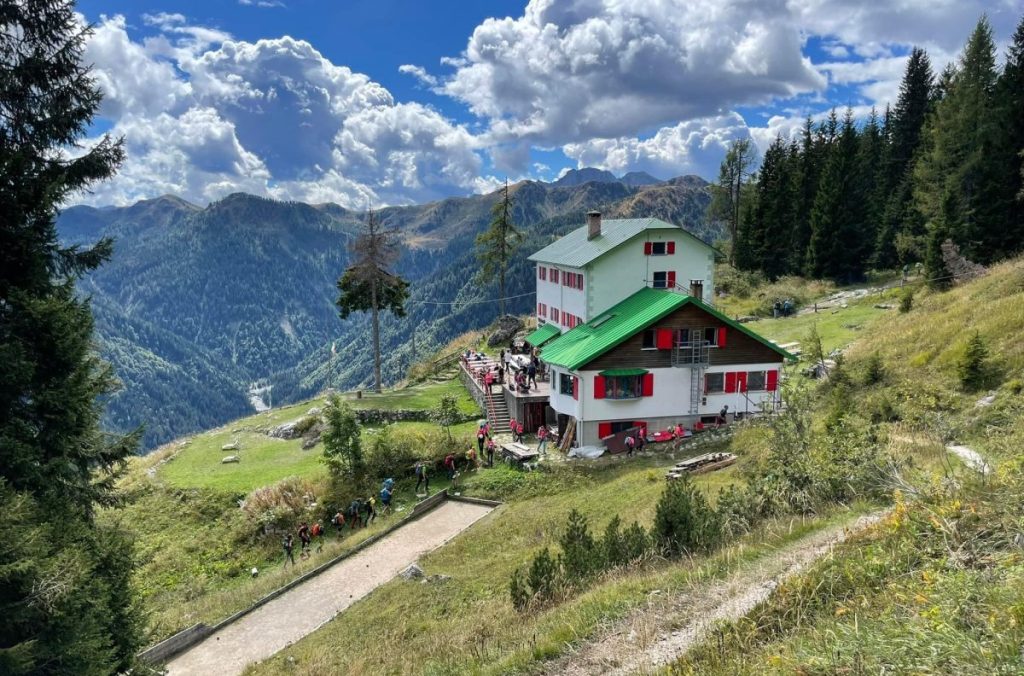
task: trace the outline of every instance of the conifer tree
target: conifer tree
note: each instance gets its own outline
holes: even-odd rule
[[[715,217],[725,220],[731,240],[734,244],[738,241],[743,197],[747,194],[744,188],[751,177],[750,168],[754,161],[754,149],[750,139],[737,139],[732,142],[721,165],[718,182],[713,186],[712,201],[710,211]],[[736,264],[735,249],[730,254],[730,263]]]
[[[1014,33],[1007,51],[1005,65],[998,81],[996,94],[1000,120],[999,128],[1002,138],[995,147],[1002,165],[998,170],[999,178],[1003,183],[1003,193],[1000,198],[1007,210],[1004,236],[1008,244],[1005,253],[1009,254],[1024,248],[1024,154],[1024,75],[1024,17],[1022,17]]]
[[[492,208],[492,219],[488,229],[476,236],[477,257],[481,267],[477,278],[480,283],[487,283],[497,277],[499,296],[499,315],[504,317],[506,305],[506,278],[512,255],[523,239],[522,233],[514,226],[512,218],[513,200],[509,191],[508,181],[506,180],[501,196]]]
[[[816,276],[851,281],[862,274],[860,262],[849,255],[850,247],[856,247],[859,225],[856,206],[857,160],[858,139],[851,112],[845,114],[841,130],[829,147],[828,158],[816,196],[811,218],[812,234],[809,251],[810,271]],[[833,110],[825,133],[831,137],[835,119]]]
[[[123,158],[122,143],[107,136],[88,149],[80,144],[100,103],[100,92],[81,59],[89,29],[79,24],[69,0],[9,0],[0,7],[0,201],[0,401],[0,649],[0,672],[7,674],[106,674],[128,670],[141,641],[141,624],[129,582],[133,561],[131,545],[124,536],[96,523],[96,507],[116,504],[115,478],[137,445],[138,432],[124,437],[100,431],[101,398],[113,392],[116,384],[110,367],[97,358],[93,344],[93,320],[88,300],[76,292],[76,280],[111,257],[113,243],[105,239],[88,248],[61,246],[54,222],[60,207],[93,184],[113,175]]]
[[[374,391],[380,393],[382,389],[379,316],[381,311],[389,312],[397,317],[405,317],[405,303],[408,297],[408,283],[402,278],[390,272],[389,268],[397,261],[399,252],[394,232],[383,229],[375,218],[371,209],[368,213],[366,230],[355,238],[351,247],[353,262],[337,282],[339,296],[336,302],[341,320],[347,319],[352,312],[370,312],[374,355]]]
[[[1001,218],[1007,206],[1001,199],[996,152],[998,119],[995,114],[994,95],[996,81],[995,50],[991,28],[983,16],[972,33],[960,57],[957,68],[942,79],[940,89],[941,97],[930,120],[928,146],[914,172],[916,201],[931,228],[941,227],[969,258],[984,262],[992,260],[1000,251]],[[929,239],[932,246],[937,237],[931,233]]]
[[[815,132],[812,120],[809,116],[805,121],[800,138],[799,165],[793,178],[796,185],[794,222],[791,238],[791,249],[789,259],[789,270],[795,274],[804,274],[808,264],[807,255],[811,237],[811,215],[821,171],[820,152],[821,148],[816,144]]]
[[[901,257],[897,247],[898,236],[902,233],[906,236],[921,236],[921,217],[916,213],[913,199],[912,168],[931,101],[933,76],[929,57],[923,49],[915,47],[910,54],[895,107],[888,122],[889,137],[879,198],[886,201],[878,210],[880,221],[874,247],[873,265],[880,269],[894,268]]]

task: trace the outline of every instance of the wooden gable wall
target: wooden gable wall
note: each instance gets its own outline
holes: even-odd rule
[[[695,305],[687,304],[666,316],[648,328],[653,329],[663,328],[673,329],[726,328],[726,347],[712,347],[709,352],[710,366],[758,363],[782,363],[783,357],[773,350],[735,328],[728,325]],[[617,346],[583,366],[581,370],[602,370],[614,368],[671,368],[671,350],[643,349],[643,329]]]

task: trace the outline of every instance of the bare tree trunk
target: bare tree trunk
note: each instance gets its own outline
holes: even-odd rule
[[[377,280],[372,280],[371,285],[372,327],[372,335],[374,350],[374,391],[379,394],[382,390],[381,363],[380,344],[379,321],[379,312],[377,292]]]
[[[503,317],[505,314],[505,270],[503,265],[499,273],[499,317]]]

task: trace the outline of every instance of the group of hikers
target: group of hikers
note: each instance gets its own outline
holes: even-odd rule
[[[379,496],[371,495],[365,498],[354,498],[345,510],[339,509],[330,520],[340,538],[347,525],[349,530],[367,526],[374,521],[378,514],[384,514],[390,510],[395,481],[391,478],[386,478],[382,484]],[[321,521],[316,521],[311,524],[302,520],[297,529],[297,534],[300,544],[300,558],[305,559],[309,557],[314,546],[317,552],[322,551],[326,531]],[[295,565],[294,551],[295,541],[292,533],[286,533],[281,540],[285,556],[285,566],[289,563]]]
[[[471,371],[479,382],[490,392],[495,384],[502,388],[506,385],[515,391],[526,393],[533,389],[539,389],[538,378],[543,378],[542,365],[536,350],[532,351],[526,364],[517,363],[512,349],[507,350],[502,349],[499,354],[498,361],[493,367],[487,368],[483,366]],[[483,361],[485,354],[471,350],[467,350],[463,357],[467,367],[472,367],[472,363]]]

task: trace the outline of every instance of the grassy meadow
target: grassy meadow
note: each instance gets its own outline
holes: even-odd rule
[[[1024,351],[1024,259],[995,266],[984,277],[944,293],[918,292],[912,309],[868,333],[848,351],[852,391],[850,406],[866,411],[887,410],[882,428],[892,444],[907,446],[919,457],[929,457],[921,472],[906,472],[893,482],[897,507],[889,518],[776,590],[772,597],[745,618],[722,627],[711,639],[672,666],[673,673],[742,674],[844,673],[1024,674],[1024,555],[1020,546],[1024,539]],[[985,387],[964,387],[958,374],[967,342],[977,331],[988,351]],[[982,453],[994,469],[985,477],[939,455],[946,443],[963,443]],[[868,360],[876,354],[883,367],[882,381],[873,384],[857,383]]]

